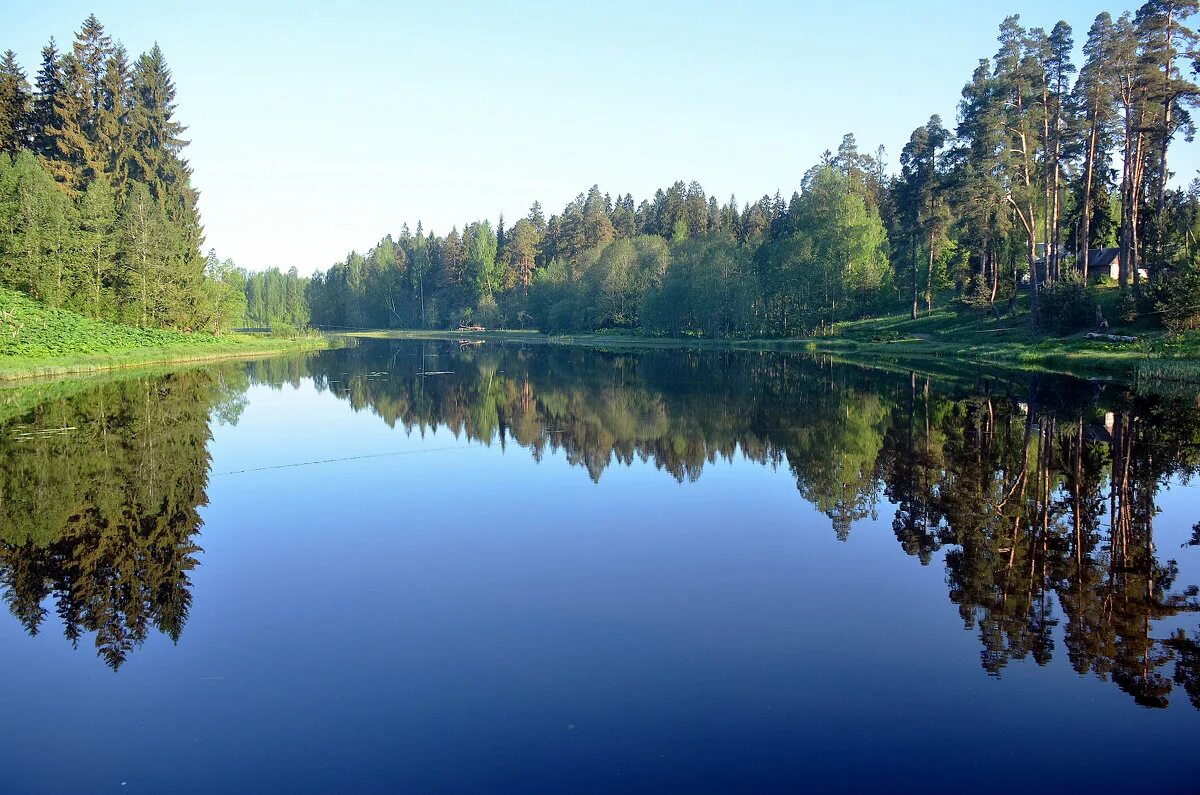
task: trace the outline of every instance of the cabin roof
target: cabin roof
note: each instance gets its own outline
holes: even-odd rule
[[[1094,249],[1089,251],[1089,267],[1102,268],[1108,267],[1118,259],[1120,249],[1115,247],[1110,248]]]

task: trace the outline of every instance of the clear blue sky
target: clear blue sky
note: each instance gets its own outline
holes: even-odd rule
[[[0,48],[14,48],[32,78],[40,48],[52,34],[64,46],[92,10],[134,56],[159,41],[174,72],[207,234],[206,245],[254,270],[276,264],[309,272],[419,220],[441,233],[470,219],[521,216],[536,198],[552,213],[594,183],[613,194],[631,192],[639,200],[677,179],[696,180],[723,201],[733,192],[742,201],[780,190],[789,195],[811,163],[852,131],[864,152],[885,145],[892,170],[910,131],[936,112],[952,125],[960,91],[979,59],[994,54],[996,26],[1008,13],[1021,13],[1023,24],[1049,28],[1060,18],[1074,26],[1077,48],[1097,12],[1133,9],[1138,3],[1013,0],[946,2],[557,2],[492,4],[447,2],[187,3],[5,1],[0,12]],[[1200,166],[1194,144],[1177,142],[1172,162],[1186,183]]]

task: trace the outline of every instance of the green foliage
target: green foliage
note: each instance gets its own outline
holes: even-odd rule
[[[730,237],[719,233],[713,233],[703,238],[682,241],[672,246],[670,263],[660,286],[647,290],[642,303],[642,324],[647,330],[677,336],[690,330],[712,337],[724,337],[753,333],[753,328],[748,322],[759,291],[749,252]]]
[[[162,51],[156,46],[130,66],[123,47],[114,44],[94,15],[83,22],[69,53],[60,54],[53,44],[46,46],[32,99],[22,73],[9,52],[0,66],[0,283],[55,306],[147,327],[197,330],[212,322],[212,286],[205,284],[205,264],[199,253],[202,231],[188,165],[183,157],[182,127],[174,117],[176,90]]]
[[[44,358],[74,354],[109,354],[143,348],[153,348],[183,344],[200,346],[218,343],[217,337],[204,334],[186,334],[164,329],[131,327],[85,317],[67,310],[50,308],[20,293],[0,288],[0,356],[15,356],[29,358]]]
[[[115,671],[153,630],[177,640],[187,620],[190,598],[188,572],[197,566],[197,540],[208,469],[209,412],[227,393],[212,369],[109,382],[65,397],[44,401],[6,426],[0,482],[5,498],[0,510],[0,569],[6,603],[28,632],[36,633],[49,612],[44,605],[51,601],[67,638],[76,641],[83,632],[94,633],[96,651]]]
[[[1200,329],[1200,265],[1193,265],[1179,268],[1170,280],[1164,280],[1156,295],[1156,308],[1161,314],[1164,325],[1171,331],[1187,331]]]
[[[1093,296],[1077,272],[1072,271],[1068,276],[1046,288],[1040,297],[1039,310],[1040,315],[1039,326],[1059,334],[1066,334],[1095,325],[1096,309],[1097,305]]]
[[[237,268],[231,260],[220,261],[214,251],[210,251],[206,264],[206,303],[211,319],[205,325],[218,335],[244,324],[247,313],[247,280],[245,272]]]

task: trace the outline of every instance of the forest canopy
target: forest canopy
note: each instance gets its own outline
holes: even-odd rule
[[[719,336],[785,336],[825,332],[841,320],[903,310],[915,317],[945,300],[962,311],[1010,312],[1027,291],[1033,326],[1063,332],[1091,319],[1097,283],[1118,287],[1123,321],[1143,315],[1176,329],[1200,326],[1200,182],[1174,189],[1168,154],[1173,142],[1192,138],[1197,73],[1196,0],[1150,0],[1134,14],[1098,14],[1085,34],[1081,63],[1074,63],[1075,33],[1064,20],[1048,29],[1024,26],[1016,14],[1001,22],[995,54],[982,58],[964,86],[952,128],[936,114],[914,130],[899,156],[899,174],[888,174],[885,152],[863,153],[851,134],[810,169],[789,200],[778,193],[746,203],[709,196],[698,183],[677,182],[644,201],[592,187],[549,218],[537,201],[516,223],[472,221],[438,236],[416,225],[316,274],[307,290],[313,321],[333,326],[438,328],[462,324],[555,330],[634,329],[650,333]]]
[[[941,306],[996,315],[1025,312],[1035,328],[1065,333],[1091,321],[1096,289],[1117,288],[1120,320],[1152,319],[1171,329],[1200,328],[1200,180],[1181,187],[1169,168],[1171,144],[1192,138],[1200,52],[1192,22],[1200,0],[1149,0],[1133,14],[1099,14],[1081,37],[1063,20],[1048,28],[1025,26],[1016,14],[1000,23],[995,51],[966,78],[953,126],[935,114],[914,130],[899,155],[899,173],[889,173],[885,150],[864,153],[851,133],[807,171],[794,193],[720,201],[696,183],[679,181],[640,201],[593,186],[552,215],[537,202],[514,223],[479,218],[435,235],[419,222],[305,279],[293,268],[251,273],[200,249],[204,240],[170,71],[157,45],[134,60],[89,16],[66,53],[48,43],[32,86],[10,50],[0,66],[0,284],[90,315],[138,325],[219,331],[238,326],[449,328],[473,326],[586,331],[613,329],[665,335],[768,337],[829,333],[841,321],[903,311],[915,317]]]

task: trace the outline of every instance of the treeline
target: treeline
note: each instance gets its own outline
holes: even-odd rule
[[[59,52],[53,39],[42,49],[41,62],[32,87],[11,49],[0,63],[0,285],[18,289],[53,306],[72,309],[92,316],[143,326],[198,329],[213,326],[214,286],[205,277],[205,263],[200,254],[202,230],[189,166],[184,156],[183,128],[176,119],[176,89],[163,54],[157,45],[133,60],[93,15],[85,20],[68,52]]]
[[[495,229],[487,219],[454,228],[444,237],[405,227],[398,238],[387,236],[364,255],[352,251],[344,261],[313,275],[307,294],[315,324],[356,327],[454,327],[462,323],[549,330],[639,328],[662,333],[698,332],[715,336],[787,334],[827,327],[838,319],[883,308],[894,289],[880,204],[886,192],[877,169],[861,175],[859,165],[875,159],[859,154],[850,137],[840,151],[806,174],[803,191],[787,202],[778,193],[742,207],[734,197],[722,206],[697,183],[678,182],[637,205],[630,193],[615,199],[594,187],[547,220],[539,203],[508,229],[502,216]]]
[[[220,260],[211,249],[206,260],[206,273],[210,281],[212,316],[212,328],[222,330],[247,326],[260,328],[303,330],[309,325],[308,291],[309,279],[300,276],[295,266],[285,272],[276,267],[253,273],[239,267],[230,259]]]
[[[936,115],[912,133],[900,156],[900,173],[888,175],[883,152],[861,153],[852,134],[809,171],[789,201],[777,193],[746,204],[709,197],[698,183],[678,183],[637,204],[631,194],[612,196],[595,187],[547,219],[539,203],[513,225],[476,220],[441,236],[418,229],[386,237],[365,254],[356,252],[314,277],[308,294],[314,323],[351,326],[453,327],[461,323],[549,330],[627,328],[667,334],[766,336],[821,332],[838,321],[888,311],[930,312],[948,290],[956,308],[980,307],[997,314],[1014,310],[1018,294],[1029,290],[1033,325],[1063,330],[1091,321],[1099,250],[1105,270],[1116,261],[1122,320],[1145,314],[1178,329],[1200,325],[1200,183],[1172,190],[1168,153],[1174,139],[1192,134],[1189,110],[1197,102],[1195,0],[1150,0],[1133,15],[1099,14],[1087,32],[1082,64],[1073,64],[1074,33],[1065,21],[1049,29],[1023,27],[1016,15],[1003,20],[995,56],[983,59],[964,87],[956,126],[949,130]]]

